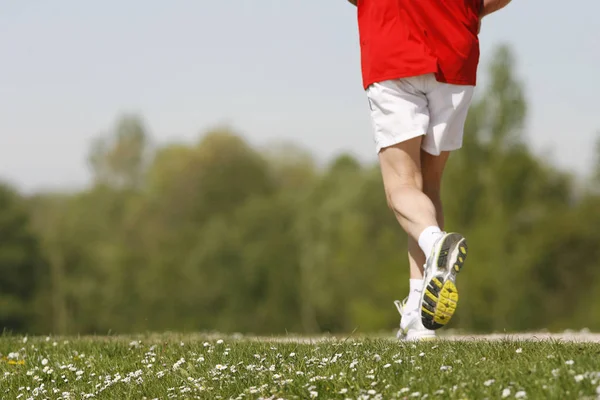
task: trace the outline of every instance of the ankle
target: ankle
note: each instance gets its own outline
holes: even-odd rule
[[[408,312],[413,311],[418,309],[420,304],[424,281],[423,279],[410,279],[409,281],[410,285],[410,289],[408,298],[406,304],[406,308]]]
[[[426,258],[430,258],[429,257],[436,242],[443,234],[442,230],[437,226],[429,226],[423,230],[418,239],[418,243]]]

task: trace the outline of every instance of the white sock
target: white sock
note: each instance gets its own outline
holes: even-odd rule
[[[419,307],[420,300],[423,288],[423,283],[424,283],[423,279],[410,279],[410,290],[408,298],[406,305],[407,310],[417,310]]]
[[[427,259],[429,257],[434,245],[437,240],[443,233],[438,226],[429,226],[421,233],[418,239],[418,243],[420,247],[424,253]]]

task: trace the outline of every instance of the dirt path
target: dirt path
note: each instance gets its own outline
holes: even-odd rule
[[[582,332],[567,332],[560,333],[532,332],[526,333],[494,334],[474,335],[454,333],[449,332],[445,334],[440,334],[439,338],[444,340],[461,341],[500,341],[504,340],[513,341],[521,341],[525,340],[532,341],[542,341],[553,340],[565,342],[575,342],[600,343],[600,333]],[[246,340],[254,340],[278,343],[315,343],[332,340],[342,340],[346,338],[342,336],[318,336],[314,337],[298,336],[278,336],[274,337],[254,336],[242,336]],[[360,335],[354,336],[355,340],[364,337],[395,340],[393,334],[388,335],[370,335],[366,336]]]
[[[454,335],[444,336],[444,339],[453,340],[484,340],[489,341],[512,340],[532,340],[536,341],[543,340],[554,340],[574,342],[587,342],[600,343],[600,333],[582,332],[565,332],[563,333],[526,333],[504,334],[478,335]]]
[[[123,336],[98,337],[96,336],[84,337],[80,339],[101,340],[122,340],[129,341],[139,339],[148,342],[154,341],[159,342],[167,340],[184,342],[225,339],[258,341],[277,343],[316,343],[334,340],[338,341],[342,340],[379,339],[395,341],[395,332],[390,331],[377,334],[318,335],[314,336],[308,336],[292,334],[285,336],[262,336],[235,334],[203,333],[181,334],[175,333]],[[468,334],[460,332],[440,330],[438,337],[443,340],[460,341],[500,341],[504,340],[513,341],[521,341],[525,340],[536,341],[542,341],[553,340],[565,342],[577,342],[600,343],[600,334],[586,331],[567,331],[560,333],[537,332],[517,333],[475,334]],[[54,337],[53,340],[73,340],[73,338],[66,338]]]

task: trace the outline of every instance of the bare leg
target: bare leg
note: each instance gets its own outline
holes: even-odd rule
[[[441,184],[443,171],[449,156],[450,152],[443,152],[438,156],[434,156],[422,150],[421,151],[421,158],[422,182],[423,193],[428,197],[435,207],[437,224],[443,231],[444,221],[443,209],[441,199]],[[410,279],[423,279],[423,266],[426,260],[426,257],[415,239],[409,235],[408,238],[408,250],[410,270]]]
[[[402,227],[412,239],[417,241],[424,229],[430,226],[437,226],[436,207],[428,196],[423,193],[423,176],[421,170],[421,136],[417,137],[384,149],[379,153],[380,165],[388,204],[395,214],[397,219]]]

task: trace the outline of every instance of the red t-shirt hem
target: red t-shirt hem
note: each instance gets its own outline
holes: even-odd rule
[[[365,90],[372,84],[386,81],[406,78],[433,73],[436,75],[436,80],[443,83],[458,85],[472,86],[476,86],[476,79],[464,79],[456,78],[446,79],[439,77],[437,73],[438,72],[437,68],[432,70],[425,70],[421,73],[416,73],[413,71],[400,70],[395,72],[378,77],[372,78],[363,82],[363,87]]]

